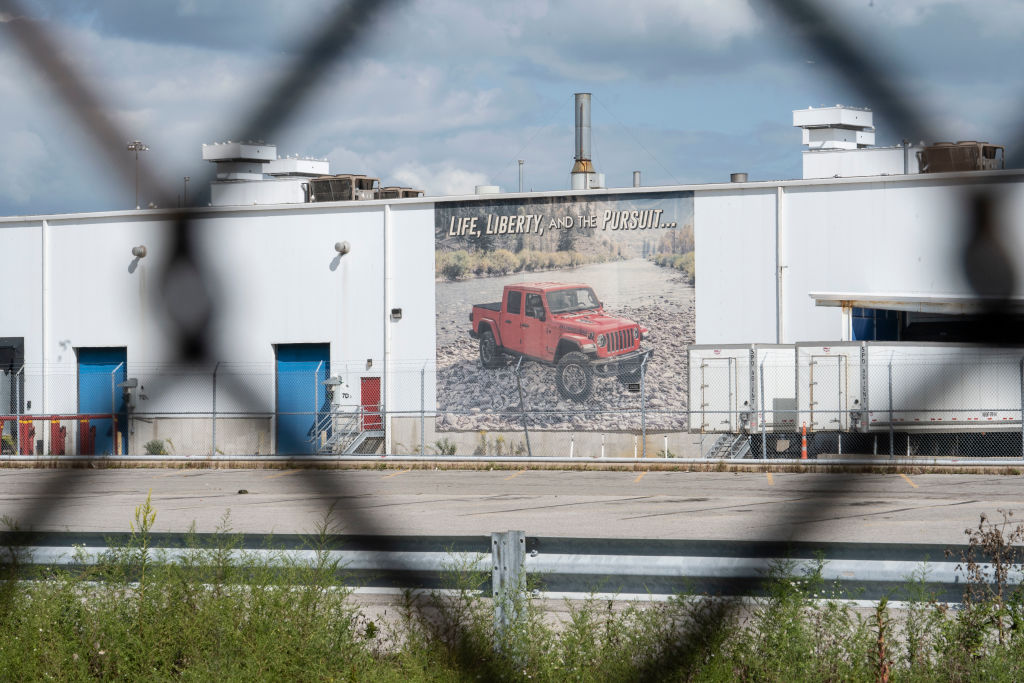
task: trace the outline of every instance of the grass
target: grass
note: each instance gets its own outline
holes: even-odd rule
[[[169,559],[150,547],[156,514],[148,498],[136,510],[129,542],[108,548],[97,563],[74,571],[44,568],[24,581],[26,567],[11,562],[0,588],[0,677],[4,680],[209,680],[556,681],[690,680],[695,681],[844,681],[1019,680],[1024,672],[1024,614],[1020,589],[1006,584],[1006,576],[971,554],[962,558],[969,597],[956,610],[934,601],[929,594],[926,566],[906,580],[907,605],[895,616],[883,599],[870,614],[853,609],[840,589],[822,579],[823,559],[802,572],[786,562],[775,566],[761,597],[741,603],[728,599],[681,594],[665,602],[624,603],[595,598],[566,603],[566,613],[557,620],[531,597],[533,585],[524,585],[506,597],[505,608],[516,617],[505,630],[496,631],[490,599],[483,597],[488,575],[473,571],[473,558],[453,557],[447,590],[405,596],[391,618],[379,623],[364,616],[352,599],[343,568],[331,559],[332,532],[329,515],[306,540],[312,561],[298,565],[285,553],[246,554],[226,517],[209,542],[190,534],[185,553]],[[969,541],[986,557],[1000,556],[1003,568],[1020,569],[1020,558],[1010,544],[1021,527],[982,519]],[[981,592],[976,581],[997,582]]]

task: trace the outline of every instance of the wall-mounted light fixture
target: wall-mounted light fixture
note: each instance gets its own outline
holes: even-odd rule
[[[131,252],[133,256],[140,259],[146,257],[147,253],[147,248],[143,245],[139,245],[132,248]]]
[[[335,243],[334,247],[336,251],[341,256],[343,256],[350,252],[350,244],[346,241],[340,241]]]
[[[368,369],[372,368],[373,362],[372,358],[367,358],[366,361],[366,368]]]
[[[391,308],[391,317],[392,321],[397,321],[401,320],[402,316],[402,308]]]

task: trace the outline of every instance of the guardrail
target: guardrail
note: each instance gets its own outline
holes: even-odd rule
[[[451,574],[474,572],[491,575],[489,588],[495,597],[522,585],[525,572],[538,597],[582,598],[594,595],[620,599],[662,599],[683,593],[723,596],[758,596],[770,574],[784,570],[795,577],[812,571],[822,562],[822,578],[836,589],[838,595],[860,600],[902,599],[912,576],[924,571],[927,587],[939,602],[959,602],[964,591],[963,578],[947,556],[959,558],[967,545],[912,544],[573,538],[528,536],[520,530],[481,536],[330,536],[326,545],[330,561],[337,561],[344,584],[361,587],[416,589],[444,588]],[[55,532],[15,532],[0,533],[0,560],[72,569],[96,563],[108,547],[127,546],[130,534]],[[315,556],[306,536],[242,534],[233,557],[239,561],[249,558],[294,563],[310,562]],[[190,549],[183,534],[151,534],[151,557],[173,562]],[[1011,583],[1024,583],[1024,575],[1016,571],[1008,577]],[[213,535],[199,534],[192,537],[201,546]]]

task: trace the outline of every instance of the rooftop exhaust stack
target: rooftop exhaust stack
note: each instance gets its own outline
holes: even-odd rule
[[[571,174],[571,188],[577,190],[601,188],[603,184],[603,174],[596,174],[591,159],[591,93],[575,93],[575,159]]]

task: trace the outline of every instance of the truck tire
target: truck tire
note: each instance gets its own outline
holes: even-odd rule
[[[556,369],[556,384],[560,395],[567,399],[579,402],[584,402],[591,396],[593,383],[593,371],[588,357],[580,352],[571,352],[565,354],[558,362]]]
[[[488,328],[480,334],[479,348],[479,352],[481,363],[485,368],[496,368],[501,367],[504,363],[503,355],[498,349],[494,335]]]

